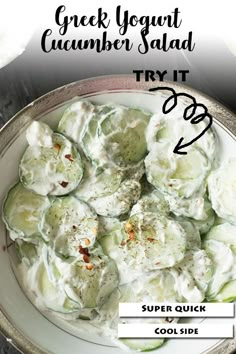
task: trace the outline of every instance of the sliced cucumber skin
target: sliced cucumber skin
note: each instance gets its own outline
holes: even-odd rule
[[[211,239],[225,243],[226,245],[230,245],[233,247],[234,251],[235,254],[236,252],[236,225],[231,224],[227,222],[224,223],[219,225],[217,225],[212,227],[205,237],[205,240],[209,240]]]
[[[160,214],[150,213],[145,213],[132,215],[130,219],[123,223],[109,234],[102,237],[99,241],[103,248],[105,254],[109,255],[117,264],[120,276],[120,284],[125,284],[134,280],[141,275],[147,272],[171,267],[183,260],[186,250],[187,240],[185,230],[179,223]],[[169,246],[174,240],[175,244],[170,252]]]
[[[67,108],[59,122],[57,130],[59,133],[64,135],[75,143],[78,144],[80,141],[80,137],[86,124],[88,120],[91,115],[95,114],[96,110],[96,106],[94,106],[91,102],[83,100],[78,101],[73,103]]]
[[[146,169],[146,174],[148,182],[165,194],[168,194],[174,197],[185,198],[190,198],[202,194],[202,190],[205,189],[206,178],[210,168],[210,164],[204,152],[199,148],[193,148],[192,146],[187,155],[181,155],[177,156],[173,153],[171,144],[167,141],[160,143],[155,143],[144,161]],[[197,168],[196,162],[195,162],[196,158],[201,168]],[[192,164],[194,160],[195,164]]]
[[[230,281],[224,285],[215,297],[208,300],[211,302],[232,302],[236,300],[236,280],[232,280]]]
[[[92,199],[88,201],[89,205],[95,210],[98,215],[106,217],[118,217],[123,214],[128,213],[132,205],[137,201],[140,196],[141,191],[141,187],[140,183],[134,180],[124,180],[121,184],[119,188],[112,194],[103,197],[97,198]]]
[[[212,238],[210,239],[205,239],[203,242],[203,247],[206,251],[211,259],[213,264],[213,275],[208,287],[206,294],[206,298],[209,300],[216,299],[218,295],[227,284],[236,279],[236,258],[235,251],[231,245],[227,243]]]
[[[79,256],[79,247],[85,248],[89,247],[90,248],[94,245],[98,231],[98,218],[95,212],[90,208],[88,204],[69,194],[68,196],[58,197],[54,199],[50,205],[44,212],[39,227],[41,233],[45,241],[49,242],[49,246],[53,248],[59,255],[67,258],[71,256]],[[70,225],[70,227],[62,232],[60,229],[60,225],[65,225]],[[69,218],[66,222],[64,218]],[[74,208],[78,208],[77,212]],[[69,220],[71,216],[73,219]],[[62,248],[65,246],[64,251]],[[74,216],[76,212],[77,216]]]
[[[113,163],[114,165],[125,168],[141,161],[145,156],[147,150],[146,147],[145,130],[151,115],[141,110],[117,105],[105,105],[97,107],[97,114],[92,117],[87,123],[87,127],[83,132],[81,139],[82,147],[87,158],[96,165],[105,165]],[[129,124],[133,123],[138,121],[137,125],[130,130]],[[130,133],[135,134],[140,137],[135,139],[131,136],[129,136]],[[96,151],[94,151],[92,146],[96,140]],[[137,155],[137,140],[139,140],[139,150]],[[115,145],[118,151],[112,151]],[[97,151],[101,151],[100,159]],[[140,125],[144,125],[141,130]],[[122,143],[122,139],[125,139],[124,143]],[[136,111],[137,116],[134,115]]]
[[[147,150],[145,135],[145,130],[147,126],[150,116],[145,114],[141,110],[132,108],[123,108],[122,117],[120,122],[122,126],[122,132],[119,131],[115,132],[116,124],[115,120],[110,124],[114,125],[108,134],[108,137],[110,134],[109,143],[118,143],[123,142],[120,145],[120,151],[118,155],[114,154],[113,157],[118,165],[123,165],[135,164],[142,160],[145,157]],[[100,132],[106,135],[103,128],[104,123],[109,120],[112,120],[111,116],[104,119],[100,124]],[[130,129],[128,126],[129,124],[125,125],[125,122],[130,123],[134,122],[138,117],[139,119],[137,126]],[[140,141],[137,147],[136,141]],[[124,142],[122,141],[124,138]]]
[[[218,217],[225,219],[232,224],[236,225],[236,214],[235,210],[236,208],[236,190],[235,186],[236,170],[236,157],[229,159],[225,161],[216,169],[211,172],[208,179],[208,183],[209,199],[211,200],[212,206],[216,213]]]
[[[29,190],[22,185],[21,182],[17,182],[8,192],[3,205],[2,218],[7,228],[11,232],[12,230],[16,236],[17,234],[19,238],[30,241],[36,241],[37,237],[41,238],[41,234],[38,228],[44,210],[50,205],[50,201],[47,197],[38,195],[32,191]],[[24,192],[28,198],[32,201],[34,197],[36,201],[37,210],[40,210],[40,201],[42,205],[41,213],[35,218],[39,217],[38,218],[38,223],[34,231],[30,234],[27,233],[25,228],[20,229],[15,226],[14,225],[13,221],[14,220],[10,221],[7,215],[9,211],[9,206],[11,210],[11,204],[13,203],[14,208],[15,206],[17,196],[19,199]],[[32,227],[32,221],[31,224]]]
[[[121,339],[120,341],[126,346],[130,349],[132,349],[139,352],[148,352],[157,349],[163,345],[165,341],[165,339],[139,339],[141,340],[133,339]]]
[[[84,158],[84,178],[78,186],[73,193],[79,199],[89,202],[90,199],[95,199],[109,195],[116,192],[120,186],[124,177],[124,172],[119,169],[112,166],[106,169],[100,169],[95,166],[91,164],[86,160]],[[90,187],[93,186],[93,188]]]
[[[59,133],[53,133],[53,147],[50,148],[46,147],[42,147],[38,148],[40,158],[36,155],[33,159],[37,169],[40,161],[49,161],[46,155],[48,155],[55,160],[53,165],[56,166],[56,171],[54,174],[55,179],[45,173],[38,182],[38,183],[42,188],[35,183],[35,176],[33,182],[29,180],[31,177],[26,177],[29,170],[24,171],[24,159],[28,165],[30,163],[26,161],[30,159],[30,153],[35,154],[34,147],[30,146],[27,147],[21,159],[19,167],[19,172],[20,180],[25,187],[26,188],[33,191],[38,194],[42,195],[57,196],[61,196],[66,195],[74,190],[80,182],[83,176],[83,163],[80,155],[74,144],[66,137]],[[70,181],[71,175],[70,177],[68,166],[73,163],[73,167],[74,169],[76,164],[75,176]],[[58,145],[62,147],[64,143],[64,148],[58,152],[54,147]],[[70,153],[68,154],[61,154],[68,146]],[[64,168],[63,171],[60,171],[62,164]],[[44,184],[48,188],[42,189]],[[44,163],[43,167],[48,168]],[[44,152],[46,158],[42,155]],[[70,160],[71,157],[73,161]]]
[[[205,236],[204,241],[204,245],[206,249],[209,253],[214,259],[214,253],[211,255],[211,249],[212,248],[208,249],[208,244],[212,242],[216,242],[217,244],[222,245],[222,253],[224,249],[228,249],[227,259],[222,259],[223,262],[222,265],[225,265],[230,258],[236,256],[236,226],[227,222],[224,223],[220,224],[213,227],[211,229]],[[209,301],[224,302],[228,302],[233,301],[236,297],[236,269],[232,266],[227,270],[229,271],[221,274],[219,269],[216,267],[215,271],[216,271],[215,277],[220,277],[221,283],[220,281],[221,286],[218,292],[213,294],[207,294],[207,298]],[[223,275],[230,274],[230,270],[232,272],[230,277],[224,282]]]
[[[38,274],[39,279],[38,282],[38,289],[42,296],[46,298],[45,304],[48,309],[54,312],[65,314],[69,313],[78,312],[79,308],[78,308],[77,304],[71,302],[71,300],[67,298],[65,294],[63,294],[62,290],[56,287],[55,286],[55,285],[50,282],[45,266],[43,264],[39,267]],[[61,298],[65,298],[62,304],[58,306],[53,307],[52,301],[47,298],[49,294],[49,299],[50,297],[50,293],[52,294],[54,293],[56,298],[57,294],[61,293]],[[68,302],[74,305],[74,307],[67,308],[66,303],[69,303]],[[48,303],[46,302],[49,301]]]

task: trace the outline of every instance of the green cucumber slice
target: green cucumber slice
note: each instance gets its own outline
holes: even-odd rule
[[[128,212],[133,204],[137,201],[140,195],[141,191],[141,187],[140,183],[134,180],[124,180],[121,184],[117,191],[110,195],[105,196],[88,200],[89,205],[93,207],[97,214],[102,216],[109,217],[117,217]]]
[[[143,195],[133,207],[131,211],[131,215],[139,213],[147,212],[158,213],[168,216],[170,210],[169,206],[162,193],[157,190],[154,190],[151,192]]]
[[[218,293],[214,298],[215,299],[211,299],[211,301],[218,302],[232,302],[236,300],[236,280],[232,280],[225,284]]]
[[[178,217],[185,217],[185,220],[189,220],[198,230],[202,235],[208,232],[215,222],[215,212],[211,207],[210,203],[206,197],[195,197],[187,199],[185,198],[176,198],[169,195],[165,195],[165,200],[168,202],[170,210]]]
[[[209,256],[205,250],[197,249],[187,251],[185,256],[183,260],[175,267],[180,272],[179,279],[186,277],[186,279],[189,278],[189,274],[191,276],[194,286],[192,290],[191,287],[187,282],[184,285],[184,281],[179,288],[182,292],[182,297],[184,301],[193,302],[198,302],[197,299],[188,298],[188,296],[197,295],[198,290],[200,293],[200,297],[199,302],[203,301],[209,284],[212,278],[213,272],[213,264]]]
[[[236,266],[233,264],[236,260],[236,226],[228,223],[224,223],[219,225],[213,226],[204,239],[204,245],[206,250],[212,258],[215,265],[214,276],[209,289],[208,294],[208,298],[212,301],[231,301],[236,298],[236,290],[235,286],[236,282]]]
[[[222,224],[212,227],[204,239],[205,240],[214,240],[222,242],[226,245],[230,247],[232,251],[236,254],[236,226],[226,222]]]
[[[118,273],[117,268],[113,260],[112,260],[104,254],[100,245],[96,243],[94,247],[85,252],[86,256],[85,258],[82,253],[81,255],[71,262],[63,260],[58,257],[54,258],[54,261],[59,271],[62,275],[58,282],[64,290],[68,298],[75,302],[82,308],[94,308],[103,304],[112,292],[118,285]]]
[[[80,253],[80,246],[85,248],[93,246],[95,242],[98,230],[98,221],[97,216],[85,202],[79,200],[73,196],[65,196],[67,197],[55,198],[50,205],[44,212],[40,226],[40,230],[44,239],[52,246],[54,250],[65,257],[73,256],[77,257]]]
[[[205,234],[213,225],[215,221],[215,214],[207,197],[203,195],[200,195],[196,197],[186,198],[180,198],[169,195],[165,195],[165,198],[169,205],[170,210],[177,216],[182,216],[190,218],[191,222],[195,225],[201,234]]]
[[[121,228],[113,231],[112,233],[103,237],[99,241],[102,246],[105,253],[115,260],[119,271],[121,284],[127,283],[137,278],[138,275],[157,269],[161,269],[173,266],[184,258],[186,247],[186,235],[184,230],[179,223],[174,220],[167,218],[160,214],[146,213],[132,215],[132,217],[122,224]]]
[[[41,296],[41,300],[47,308],[53,311],[60,313],[71,313],[76,312],[80,309],[77,304],[66,297],[65,293],[57,286],[50,282],[45,266],[41,264],[36,275],[38,284],[38,291]]]
[[[136,178],[140,179],[143,173],[143,166],[137,166],[137,169],[133,168],[125,171],[115,166],[111,166],[106,168],[98,168],[87,161],[85,163],[85,171],[84,178],[73,194],[78,198],[85,201],[94,208],[97,214],[106,217],[116,217],[129,211],[132,204],[136,202],[140,195],[141,191],[141,187]],[[125,178],[129,175],[129,179]]]
[[[58,132],[64,135],[75,143],[79,144],[81,134],[88,120],[93,116],[96,111],[96,107],[88,101],[81,100],[74,103],[66,109],[58,125]]]
[[[89,202],[89,200],[110,195],[116,192],[120,186],[122,181],[124,178],[124,172],[120,169],[116,167],[111,167],[104,169],[98,168],[87,161],[84,161],[85,170],[84,171],[84,178],[74,192],[77,198]]]
[[[202,189],[205,189],[205,181],[210,168],[209,162],[204,152],[199,148],[193,146],[189,147],[187,155],[178,155],[173,153],[172,147],[169,142],[154,143],[152,148],[145,160],[146,173],[148,181],[161,191],[175,197],[184,198],[189,198],[197,194],[202,193]]]
[[[218,216],[225,219],[229,222],[236,224],[236,170],[236,158],[231,158],[222,163],[220,167],[216,170],[212,171],[208,179],[208,184],[209,198],[212,204],[212,206]]]
[[[109,114],[112,110],[112,108],[108,106],[106,107],[101,106],[97,106],[97,110],[95,115],[94,115],[89,118],[85,127],[81,134],[80,142],[83,150],[87,158],[94,164],[98,166],[106,166],[109,162],[105,152],[104,151],[101,140],[99,139],[98,132],[98,127],[101,116]]]
[[[150,114],[140,110],[116,105],[106,105],[98,107],[98,113],[90,119],[87,125],[87,129],[84,130],[81,140],[84,151],[88,158],[96,164],[101,165],[107,164],[109,161],[120,167],[127,167],[138,163],[145,157],[146,151],[146,145],[145,130],[150,118]]]
[[[26,242],[20,239],[16,239],[18,240],[15,240],[15,247],[18,254],[19,258],[21,262],[26,262],[29,266],[33,264],[38,258],[39,257],[38,253],[38,249],[36,245],[29,242]]]
[[[148,122],[150,118],[150,114],[142,111],[138,109],[126,108],[121,108],[119,111],[112,115],[105,117],[100,123],[100,131],[107,139],[107,143],[111,146],[111,150],[106,150],[109,154],[111,159],[115,161],[119,165],[124,165],[135,164],[144,158],[147,150],[146,143],[145,134],[145,130],[147,126]]]
[[[222,242],[215,239],[206,239],[203,244],[203,246],[213,263],[213,268],[214,272],[206,295],[208,300],[212,301],[216,298],[218,294],[223,288],[225,286],[231,281],[236,279],[236,256],[232,247],[226,242]]]
[[[122,339],[121,341],[123,345],[124,345],[130,349],[139,352],[144,352],[151,351],[160,347],[164,344],[165,339]]]
[[[53,132],[52,139],[53,146],[50,147],[46,146],[30,145],[26,150],[21,160],[19,168],[20,180],[26,188],[35,192],[41,195],[63,195],[67,194],[76,188],[82,178],[83,172],[83,168],[81,159],[79,153],[73,144],[65,137]]]
[[[150,120],[147,130],[146,134],[148,145],[149,152],[152,148],[153,144],[160,142],[169,141],[172,146],[172,151],[177,143],[182,136],[185,142],[188,142],[195,138],[205,129],[208,122],[204,120],[196,124],[191,124],[183,119],[183,113],[186,108],[181,102],[178,107],[171,112],[166,115],[158,113],[153,115]],[[216,135],[213,129],[208,129],[205,134],[201,138],[194,142],[192,146],[196,147],[200,147],[204,152],[211,163],[212,163],[215,158],[217,152],[216,143],[217,142]],[[188,146],[186,150],[188,150]]]
[[[29,240],[36,241],[38,237],[41,237],[38,228],[39,223],[42,217],[43,212],[50,204],[49,199],[43,196],[35,194],[34,192],[27,189],[20,183],[18,183],[10,189],[5,200],[3,207],[3,220],[5,223],[7,228],[10,232],[10,237],[15,238],[13,239],[20,238],[29,241]]]

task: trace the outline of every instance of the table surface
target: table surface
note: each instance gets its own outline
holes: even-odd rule
[[[38,97],[51,90],[67,83],[88,77],[107,74],[132,73],[132,70],[122,67],[113,67],[105,68],[98,65],[97,69],[92,70],[89,66],[79,71],[77,66],[66,72],[63,63],[61,63],[55,67],[44,62],[34,64],[30,59],[26,51],[25,53],[8,65],[0,70],[0,128],[18,111],[23,107]],[[219,101],[236,113],[235,84],[236,86],[236,57],[232,63],[232,58],[229,54],[225,59],[225,64],[227,67],[227,60],[229,60],[229,64],[234,66],[234,73],[225,80],[224,74],[219,72],[216,79],[215,71],[208,66],[208,71],[205,66],[197,61],[192,60],[191,64],[181,55],[175,60],[174,69],[189,69],[191,74],[188,79],[187,84],[205,93]],[[0,354],[16,354],[20,353],[15,349],[0,335]],[[217,53],[211,54],[215,57]]]

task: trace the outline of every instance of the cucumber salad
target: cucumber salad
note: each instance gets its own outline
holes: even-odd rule
[[[184,121],[181,114],[171,113],[165,115],[160,112],[151,113],[134,107],[127,107],[112,103],[100,105],[84,100],[78,100],[69,106],[63,114],[55,132],[44,122],[33,121],[26,131],[27,147],[19,163],[19,180],[7,193],[3,208],[2,217],[16,250],[19,260],[19,270],[24,287],[31,295],[36,306],[42,311],[48,311],[66,320],[85,328],[108,337],[125,350],[144,351],[155,349],[163,345],[165,339],[117,339],[117,327],[119,322],[126,323],[144,322],[151,323],[164,323],[177,322],[179,318],[167,318],[119,319],[118,308],[119,302],[212,302],[233,301],[236,297],[236,159],[232,158],[224,163],[218,163],[217,136],[213,130],[208,130],[203,137],[187,148],[187,155],[174,154],[173,150],[180,137],[190,140],[206,127],[204,121],[194,125]]]

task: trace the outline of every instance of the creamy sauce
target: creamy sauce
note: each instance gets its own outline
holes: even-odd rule
[[[188,124],[186,128],[179,116],[173,120],[171,116],[166,119],[158,113],[151,117],[145,112],[112,104],[100,106],[84,101],[77,101],[66,110],[57,129],[66,136],[63,154],[67,156],[58,169],[56,152],[43,155],[43,164],[32,165],[32,161],[42,155],[42,149],[53,149],[60,150],[54,140],[55,133],[45,124],[34,122],[28,129],[26,135],[29,145],[30,153],[25,158],[23,170],[32,173],[32,181],[37,187],[33,190],[41,195],[54,194],[55,199],[42,217],[39,228],[46,243],[39,241],[34,247],[36,251],[29,254],[21,252],[22,261],[18,268],[20,280],[29,296],[42,311],[48,311],[65,320],[80,331],[95,333],[110,337],[117,344],[127,349],[127,345],[117,340],[118,302],[202,302],[206,296],[214,297],[227,282],[236,278],[236,259],[235,250],[221,240],[208,239],[202,244],[200,233],[206,233],[214,222],[214,213],[206,195],[207,179],[215,159],[215,136],[211,131],[204,135],[200,145],[195,144],[184,157],[173,154],[173,142],[182,135],[189,139],[199,131],[200,127]],[[212,204],[219,216],[233,216],[234,201],[227,197],[229,190],[223,184],[220,170],[212,173],[209,186]],[[84,171],[78,169],[80,175],[68,198],[59,198],[61,192],[57,181],[64,181],[70,169],[74,145],[81,153]],[[226,198],[222,202],[223,213],[219,212],[213,201],[224,193]],[[218,183],[221,188],[216,193],[213,187]],[[17,234],[11,230],[12,239],[17,239]],[[230,176],[229,181],[233,185],[235,178]],[[122,322],[131,323],[138,320],[126,320]],[[159,319],[158,322],[166,323],[167,319]],[[53,204],[58,206],[49,213]],[[83,321],[79,316],[88,319]]]
[[[26,138],[28,142],[29,145],[32,146],[36,147],[38,146],[43,147],[41,146],[49,147],[53,147],[53,143],[52,138],[53,132],[51,128],[46,124],[41,122],[34,121],[29,127],[26,131]]]

